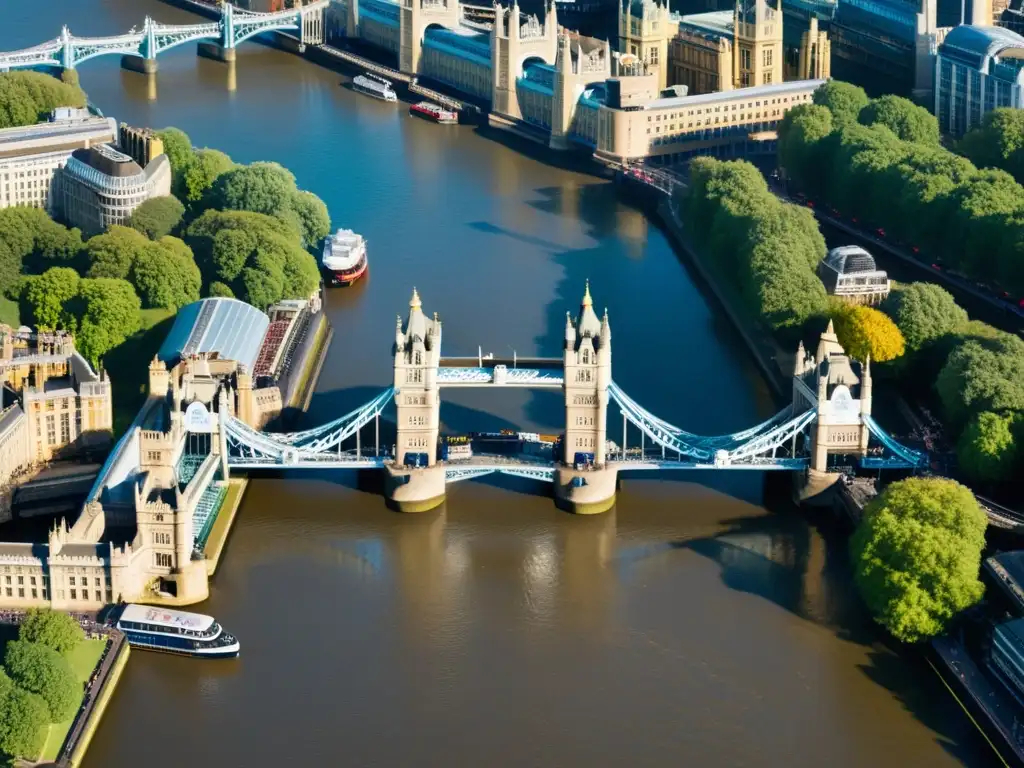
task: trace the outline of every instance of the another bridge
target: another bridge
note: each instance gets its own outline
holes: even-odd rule
[[[918,470],[927,466],[927,455],[896,442],[871,417],[872,383],[869,361],[855,362],[845,354],[830,326],[812,356],[799,348],[794,368],[792,402],[764,422],[732,434],[704,436],[683,429],[647,411],[611,378],[611,332],[607,313],[598,320],[588,288],[575,321],[567,316],[563,357],[496,360],[491,357],[441,358],[441,320],[427,318],[415,291],[406,322],[397,321],[394,351],[394,383],[369,402],[330,422],[301,432],[273,433],[255,429],[222,408],[219,423],[222,471],[249,469],[379,469],[387,472],[386,495],[401,509],[424,509],[441,503],[446,483],[498,473],[554,483],[555,498],[576,511],[600,512],[613,504],[618,471],[717,470],[806,471],[820,480],[831,478],[829,455],[855,456],[864,468]],[[488,453],[450,460],[438,449],[440,390],[455,387],[527,387],[563,390],[566,408],[565,431],[558,444],[538,451],[496,455]],[[397,433],[394,448],[381,448],[379,419],[395,401]],[[613,403],[623,421],[620,445],[608,440],[607,410]],[[374,424],[372,441],[363,435]]]
[[[323,10],[329,6],[329,0],[318,0],[302,7],[269,13],[257,13],[236,8],[228,3],[220,5],[220,19],[216,22],[185,25],[160,24],[147,16],[141,30],[133,29],[125,34],[107,37],[75,37],[65,25],[57,38],[30,48],[0,54],[0,72],[22,68],[55,67],[73,69],[92,58],[111,55],[122,56],[125,68],[149,73],[157,71],[156,57],[160,54],[188,43],[200,43],[200,53],[227,61],[233,60],[235,47],[253,36],[272,31],[297,31],[303,44],[319,44],[323,42]]]

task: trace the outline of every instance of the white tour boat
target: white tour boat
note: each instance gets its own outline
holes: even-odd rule
[[[392,87],[391,82],[381,77],[368,73],[364,73],[355,77],[352,82],[353,89],[357,91],[381,100],[389,102],[398,102],[398,97]]]
[[[238,640],[232,635],[225,632],[213,618],[205,615],[130,603],[123,610],[116,624],[117,628],[124,633],[131,647],[203,658],[232,658],[239,655],[240,647]]]
[[[351,285],[364,275],[368,267],[366,241],[362,236],[349,229],[339,229],[334,235],[326,239],[322,255],[322,266],[331,284],[346,286]]]

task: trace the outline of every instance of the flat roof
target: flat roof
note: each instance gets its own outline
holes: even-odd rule
[[[736,89],[708,94],[680,97],[672,97],[656,99],[644,105],[644,111],[677,108],[683,108],[705,104],[721,103],[736,100],[763,97],[775,97],[808,90],[815,90],[826,83],[824,79],[794,81]]]
[[[717,37],[727,37],[731,39],[734,34],[734,10],[725,10],[683,15],[678,19],[678,23],[701,31],[710,33]]]
[[[27,141],[39,141],[63,139],[81,134],[92,133],[111,133],[116,137],[116,123],[110,118],[92,116],[84,119],[48,121],[31,125],[0,129],[0,149],[6,144]]]
[[[126,621],[144,623],[163,627],[202,632],[209,628],[214,621],[213,617],[201,614],[185,612],[158,607],[135,604],[130,604],[125,607],[118,621]]]

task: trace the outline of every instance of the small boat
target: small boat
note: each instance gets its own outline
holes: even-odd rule
[[[117,628],[122,631],[131,647],[201,658],[233,658],[239,656],[240,648],[238,640],[226,631],[211,616],[137,604],[129,604],[123,610],[116,624]]]
[[[349,229],[339,229],[334,235],[325,240],[322,256],[322,265],[331,285],[349,286],[364,275],[368,268],[366,242],[362,236]]]
[[[458,124],[458,113],[452,110],[445,109],[439,105],[427,101],[423,101],[410,106],[410,113],[439,124],[450,125]]]
[[[392,83],[386,79],[369,73],[363,73],[353,79],[352,83],[353,89],[360,92],[378,99],[390,102],[397,102],[398,98],[392,87]]]

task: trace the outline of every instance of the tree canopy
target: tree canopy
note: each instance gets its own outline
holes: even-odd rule
[[[80,280],[78,273],[68,267],[56,267],[48,270],[41,275],[26,279],[23,294],[23,303],[27,311],[22,314],[32,319],[32,325],[44,330],[64,329],[74,331],[77,326],[77,318],[72,301],[78,296]]]
[[[1024,182],[1024,112],[1016,108],[999,107],[985,114],[980,125],[973,128],[960,140],[957,149],[977,166],[985,168],[999,168],[1011,173],[1018,182]]]
[[[681,216],[694,238],[720,266],[721,272],[736,284],[743,296],[770,326],[777,329],[799,327],[809,318],[824,312],[827,297],[823,286],[813,271],[825,252],[825,242],[810,211],[780,201],[770,193],[762,174],[752,165],[742,161],[723,162],[709,158],[698,158],[691,162],[691,184],[675,202]]]
[[[0,128],[30,125],[42,120],[56,107],[83,107],[87,104],[85,94],[76,83],[68,83],[46,74],[32,71],[19,70],[0,74]]]
[[[988,483],[1004,481],[1012,476],[1020,459],[1018,438],[1024,426],[1024,412],[993,413],[986,411],[975,415],[968,424],[957,444],[957,457],[961,469],[972,480]]]
[[[234,163],[228,155],[217,150],[206,148],[200,148],[194,152],[192,160],[183,172],[183,187],[182,191],[188,203],[194,203],[200,201],[219,176],[234,167]]]
[[[245,211],[226,211],[208,210],[190,225],[187,237],[205,274],[207,284],[220,283],[239,298],[263,309],[283,298],[306,298],[315,290],[319,280],[319,270],[313,257],[300,246],[293,230],[276,217]]]
[[[0,290],[5,290],[11,286],[19,273],[23,271],[33,274],[38,274],[52,266],[73,266],[82,247],[81,232],[76,228],[68,229],[51,219],[44,210],[31,207],[8,207],[0,210],[0,257],[14,271],[0,270]]]
[[[40,644],[16,640],[8,643],[5,654],[5,668],[12,681],[22,689],[39,695],[45,701],[49,714],[49,722],[54,723],[70,718],[76,711],[81,701],[82,687],[66,659],[54,650]]]
[[[172,196],[162,196],[148,199],[133,211],[127,222],[128,226],[154,240],[171,234],[180,223],[185,211],[184,207],[178,199]]]
[[[896,286],[881,307],[895,322],[903,336],[909,351],[919,351],[926,343],[952,332],[966,323],[968,319],[967,312],[957,305],[952,295],[936,284],[917,282],[906,285]]]
[[[81,280],[79,296],[82,311],[76,342],[79,351],[96,366],[109,350],[121,344],[141,327],[140,301],[131,284],[126,281],[112,278],[98,278]]]
[[[39,695],[20,689],[0,668],[0,753],[11,756],[33,759],[40,755],[47,733],[46,727],[49,722],[49,711],[46,703]]]
[[[954,426],[964,425],[972,416],[984,411],[1024,411],[1024,343],[1008,334],[987,342],[975,339],[967,340],[951,353],[939,374],[936,386],[947,420]]]
[[[1024,189],[1007,171],[995,169],[979,170],[967,159],[938,146],[934,118],[902,99],[887,96],[868,103],[859,89],[832,80],[814,93],[814,103],[830,111],[833,130],[822,137],[828,121],[820,114],[803,107],[788,114],[780,129],[780,153],[790,177],[800,188],[837,210],[842,215],[885,230],[887,237],[916,248],[936,262],[1009,293],[1015,298],[1024,297]],[[963,143],[964,152],[987,163],[1000,156],[1019,154],[1018,116],[989,117],[986,135]],[[849,118],[855,104],[861,104],[857,113],[868,126]]]
[[[834,119],[837,123],[857,121],[861,112],[868,104],[869,100],[863,88],[849,83],[837,80],[829,80],[814,92],[812,99],[814,104],[826,107],[832,114]]]
[[[905,348],[904,337],[895,323],[879,310],[865,306],[855,306],[834,302],[832,312],[837,336],[841,344],[848,354],[859,360],[871,359],[880,362],[887,362],[903,355]]]
[[[166,235],[154,242],[136,230],[115,225],[106,232],[95,236],[86,243],[85,252],[89,265],[87,276],[91,278],[110,278],[126,280],[134,286],[144,306],[176,309],[199,299],[202,282],[201,274],[190,249],[182,240]]]
[[[868,504],[850,545],[856,584],[873,617],[900,641],[916,642],[940,634],[953,616],[974,604],[981,598],[984,588],[978,577],[987,519],[970,490],[952,480],[940,478],[912,478],[894,483]]]
[[[61,654],[66,654],[78,646],[84,639],[84,633],[79,623],[67,613],[46,608],[33,608],[28,611],[19,628],[19,640],[41,644]]]
[[[859,116],[859,121],[866,125],[882,124],[889,128],[896,136],[905,141],[922,144],[939,145],[939,128],[937,119],[926,109],[903,97],[888,94],[872,100],[863,108]]]

